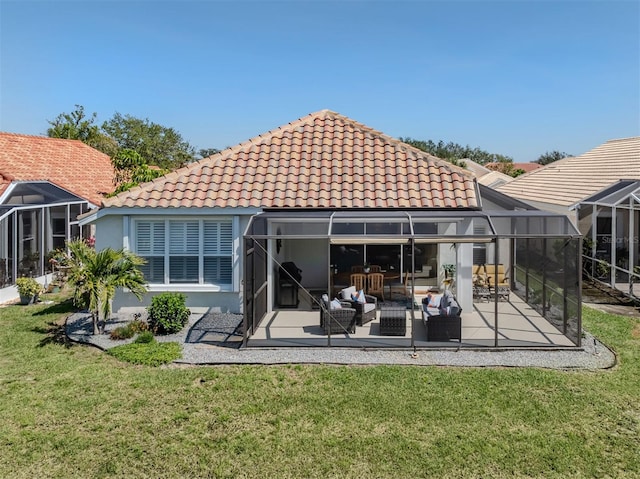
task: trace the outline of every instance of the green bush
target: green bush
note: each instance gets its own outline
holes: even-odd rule
[[[113,329],[110,334],[110,340],[121,340],[130,338],[134,336],[135,332],[129,323],[125,326],[120,326]]]
[[[18,292],[20,296],[28,297],[32,297],[37,294],[41,292],[43,288],[34,278],[28,277],[21,277],[16,279],[16,285]]]
[[[191,311],[185,306],[186,297],[183,293],[167,292],[153,297],[151,304],[147,309],[148,313],[148,321],[151,331],[157,334],[172,334],[180,331],[184,327],[188,320]]]
[[[158,342],[155,341],[147,343],[132,343],[119,346],[109,349],[108,353],[120,360],[135,364],[151,366],[158,366],[169,363],[182,357],[180,344],[173,342]]]
[[[155,340],[153,333],[150,331],[142,331],[135,340],[134,342],[137,343],[141,344],[154,342]]]

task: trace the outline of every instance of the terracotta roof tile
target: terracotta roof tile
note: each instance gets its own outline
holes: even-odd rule
[[[104,201],[104,206],[131,207],[163,207],[169,204],[177,206],[207,207],[314,208],[479,208],[473,174],[334,112],[323,110],[292,122],[148,183]],[[197,194],[190,194],[189,184],[207,191],[206,200]]]
[[[101,205],[104,194],[113,191],[114,172],[108,156],[79,141],[0,132],[0,175],[3,179],[0,183],[0,195],[12,181],[48,181],[96,205]]]

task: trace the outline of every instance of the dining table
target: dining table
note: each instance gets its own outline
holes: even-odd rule
[[[375,273],[370,271],[371,272],[353,273],[348,271],[342,272],[334,273],[332,277],[332,285],[347,285],[347,288],[351,283],[350,278],[352,274],[363,274],[366,276]],[[383,274],[385,282],[401,278],[401,273],[396,270],[383,271],[378,272]],[[367,293],[366,289],[364,293]]]

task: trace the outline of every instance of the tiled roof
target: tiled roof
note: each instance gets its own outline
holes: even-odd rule
[[[478,178],[478,183],[488,186],[492,188],[496,188],[499,186],[514,180],[514,177],[505,174],[498,171],[492,171]]]
[[[324,110],[312,114],[209,157],[104,201],[104,206],[127,207],[243,207],[268,208],[475,208],[479,206],[473,174],[334,112]]]
[[[79,141],[0,132],[0,195],[12,181],[48,181],[96,205],[102,204],[103,194],[113,191],[114,172],[108,156]]]
[[[609,185],[621,179],[640,179],[640,137],[633,137],[623,139],[611,140],[581,155],[560,160],[518,177],[512,181],[497,188],[501,192],[525,201],[541,202],[565,206],[571,205]]]

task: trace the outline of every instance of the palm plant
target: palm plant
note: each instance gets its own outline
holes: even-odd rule
[[[68,281],[75,286],[74,300],[90,310],[93,322],[93,334],[101,334],[104,329],[104,322],[110,318],[111,312],[111,303],[117,288],[127,288],[140,300],[146,291],[145,281],[142,273],[139,268],[146,261],[138,256],[128,251],[109,248],[97,251],[91,247],[83,240],[77,240],[68,243],[69,257],[69,264]]]

